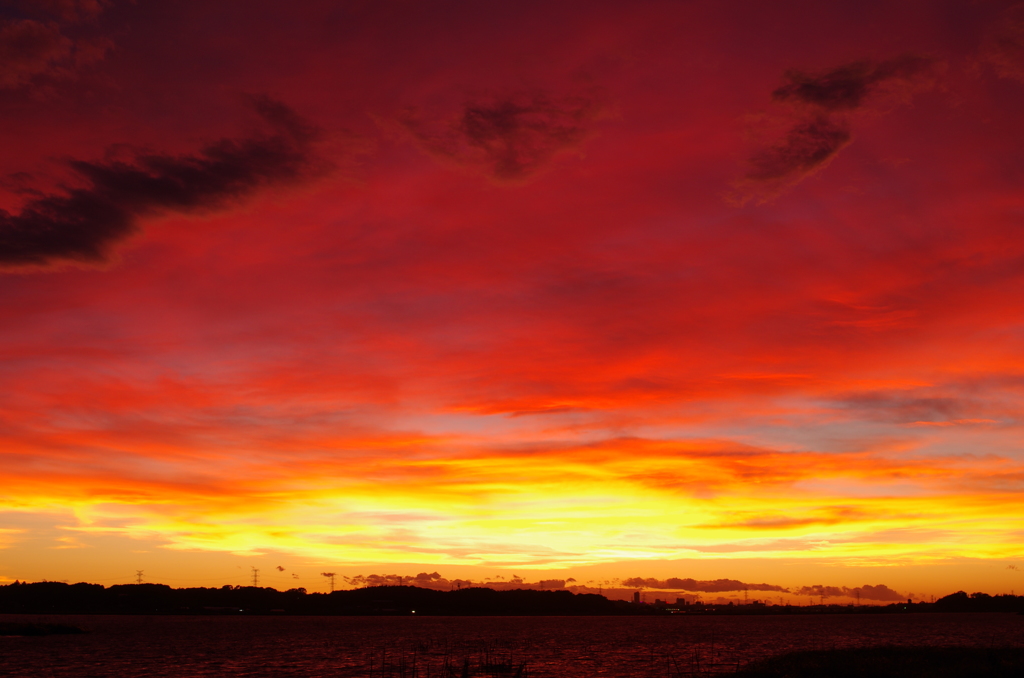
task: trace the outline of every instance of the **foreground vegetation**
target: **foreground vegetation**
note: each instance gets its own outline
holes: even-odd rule
[[[881,647],[793,652],[753,663],[743,668],[736,674],[749,678],[1017,678],[1024,675],[1024,648],[913,647]]]

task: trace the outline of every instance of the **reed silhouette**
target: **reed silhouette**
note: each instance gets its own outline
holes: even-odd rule
[[[862,678],[1019,678],[1024,674],[1024,647],[984,648],[952,647],[909,647],[889,646],[879,647],[794,652],[751,663],[739,670],[738,675],[748,678]]]

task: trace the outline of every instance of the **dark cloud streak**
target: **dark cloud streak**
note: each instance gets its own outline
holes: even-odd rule
[[[835,123],[824,115],[820,115],[791,129],[783,143],[758,152],[751,157],[752,170],[747,174],[747,178],[759,182],[783,181],[794,176],[803,176],[824,165],[838,153],[851,139],[851,133],[845,125]]]
[[[813,74],[795,70],[787,71],[784,76],[789,82],[773,92],[772,97],[776,101],[805,103],[829,112],[854,110],[864,105],[866,99],[884,83],[894,83],[907,84],[930,72],[934,61],[925,57],[908,54],[877,63],[866,60],[846,64],[821,73]]]
[[[242,140],[223,139],[205,146],[198,155],[177,156],[148,154],[136,156],[134,163],[70,161],[70,168],[88,184],[84,187],[68,189],[65,194],[52,194],[34,198],[16,216],[0,210],[0,267],[47,266],[63,260],[95,264],[107,261],[112,247],[138,231],[140,217],[167,212],[191,213],[218,208],[247,196],[263,186],[295,182],[324,168],[312,151],[319,132],[284,105],[265,97],[252,97],[252,106],[270,127],[273,133],[258,133]]]
[[[594,96],[580,95],[558,98],[542,93],[506,96],[488,101],[466,103],[458,117],[439,123],[424,122],[413,109],[407,112],[398,120],[430,154],[464,165],[480,167],[491,177],[500,181],[515,181],[524,179],[534,174],[561,152],[577,147],[587,136],[590,123],[601,109]]]
[[[823,72],[813,73],[792,69],[785,72],[784,77],[787,82],[773,91],[772,98],[775,102],[797,106],[802,119],[790,128],[782,140],[752,154],[749,160],[750,169],[737,185],[739,192],[732,198],[739,205],[754,196],[766,201],[827,165],[853,138],[848,122],[835,116],[841,113],[851,113],[866,106],[870,99],[882,91],[905,94],[923,87],[935,69],[935,60],[922,56],[906,54],[880,62],[863,60],[842,65]]]

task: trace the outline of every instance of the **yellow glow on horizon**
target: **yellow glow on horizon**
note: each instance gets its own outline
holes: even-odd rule
[[[188,482],[123,480],[111,475],[96,479],[56,474],[17,478],[10,486],[9,507],[26,513],[70,508],[77,522],[66,527],[79,536],[114,534],[164,541],[168,549],[254,554],[277,551],[320,560],[391,563],[412,562],[526,568],[555,568],[628,560],[688,558],[819,558],[920,562],[952,557],[1009,558],[1024,553],[1014,538],[1024,527],[1016,494],[990,490],[989,479],[1018,469],[1010,460],[992,457],[917,460],[884,454],[779,452],[714,441],[613,440],[589,446],[569,445],[531,453],[462,449],[445,456],[421,453],[424,438],[397,445],[385,459],[369,456],[337,460],[321,456],[278,469],[272,483],[262,462],[233,465],[230,480],[193,476]],[[832,492],[828,483],[859,491]],[[17,541],[19,534],[10,531],[0,542]]]

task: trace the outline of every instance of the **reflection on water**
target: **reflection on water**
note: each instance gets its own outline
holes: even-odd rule
[[[1001,614],[965,614],[869,615],[722,617],[294,617],[0,616],[0,620],[25,620],[70,623],[90,631],[86,635],[13,638],[0,638],[0,676],[87,677],[305,676],[377,678],[462,676],[467,667],[473,675],[579,678],[597,676],[629,678],[663,678],[705,670],[734,671],[738,664],[792,650],[896,644],[919,645],[1024,646],[1024,616]]]

